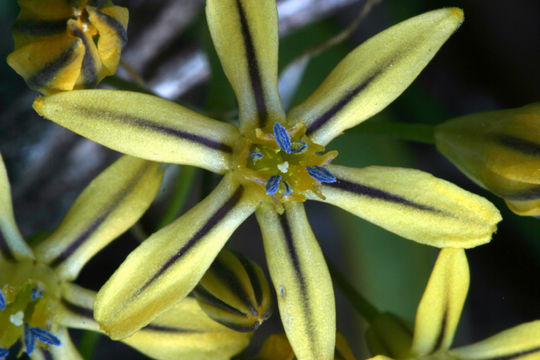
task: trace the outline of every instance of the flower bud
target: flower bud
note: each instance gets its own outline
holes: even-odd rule
[[[411,328],[405,321],[390,313],[384,313],[379,315],[375,318],[366,332],[366,341],[372,355],[383,355],[395,358],[404,358],[408,357],[413,335]]]
[[[220,253],[210,268],[205,274],[195,289],[194,294],[204,312],[212,319],[234,330],[242,332],[248,332],[256,330],[264,320],[268,319],[272,312],[272,296],[268,282],[263,272],[259,266],[239,253],[224,249]]]
[[[44,94],[48,94],[75,89],[95,87],[104,77],[114,74],[118,65],[122,48],[127,40],[128,9],[113,5],[111,1],[93,0],[42,0],[38,1],[28,0],[18,0],[21,11],[12,29],[16,49],[7,58],[8,64],[20,75],[24,78],[29,87]]]
[[[511,210],[519,215],[540,216],[540,103],[535,103],[520,108],[473,114],[449,120],[437,126],[435,130],[435,142],[439,151],[453,163],[473,181],[504,199]]]

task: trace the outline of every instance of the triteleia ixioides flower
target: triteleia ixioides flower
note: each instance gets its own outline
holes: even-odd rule
[[[101,173],[83,192],[77,199],[58,228],[44,240],[34,246],[29,246],[22,237],[14,220],[9,181],[0,155],[0,359],[8,356],[13,345],[19,342],[23,344],[23,349],[32,359],[83,360],[71,340],[67,328],[84,329],[103,332],[91,316],[95,293],[72,283],[86,263],[100,250],[135,223],[148,207],[157,193],[163,176],[163,170],[159,164],[125,155]],[[209,319],[194,299],[186,299],[171,308],[143,329],[122,341],[153,358],[171,360],[183,357],[202,360],[223,358],[240,352],[249,343],[249,335],[233,331]]]
[[[443,154],[473,181],[504,199],[511,210],[519,215],[540,216],[540,102],[518,108],[478,113],[464,116],[449,120],[437,126],[435,130],[435,139],[437,148]]]
[[[369,329],[367,338],[370,350],[376,356],[371,360],[421,360],[434,360],[445,359],[452,360],[509,359],[538,359],[540,355],[540,320],[524,323],[503,331],[477,343],[450,349],[468,291],[470,278],[468,264],[464,249],[441,249],[417,310],[414,331],[403,321],[392,315],[382,314]]]
[[[160,98],[131,92],[99,90],[77,91],[38,98],[33,106],[40,114],[82,135],[116,150],[151,160],[197,166],[225,176],[209,196],[173,223],[152,235],[131,254],[99,292],[95,305],[95,317],[106,332],[116,339],[127,337],[192,291],[232,233],[248,216],[255,213],[262,232],[265,251],[283,325],[294,352],[299,359],[329,360],[333,358],[336,332],[333,288],[324,258],[306,217],[303,202],[308,198],[333,204],[413,241],[436,246],[473,247],[490,241],[501,216],[491,203],[450,183],[418,170],[386,167],[351,168],[330,164],[338,154],[324,149],[331,140],[380,111],[404,91],[463,21],[463,12],[455,8],[435,10],[404,21],[371,38],[351,52],[332,72],[313,95],[286,115],[280,101],[277,83],[277,60],[278,38],[276,1],[207,0],[206,13],[212,38],[223,67],[239,102],[239,126],[217,121]]]
[[[16,48],[7,58],[8,64],[20,75],[24,78],[29,87],[44,94],[48,94],[75,89],[94,88],[104,77],[115,74],[119,62],[122,49],[127,40],[128,10],[123,7],[115,6],[111,1],[87,0],[19,0],[20,13],[12,28]]]

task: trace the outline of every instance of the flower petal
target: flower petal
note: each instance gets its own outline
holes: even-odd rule
[[[405,90],[433,57],[437,51],[463,21],[463,12],[456,8],[445,8],[428,12],[404,21],[376,35],[355,49],[344,59],[338,65],[315,92],[303,103],[291,110],[289,117],[293,122],[304,121],[308,129],[307,133],[315,143],[325,145],[344,131],[358,124],[382,110]]]
[[[3,257],[9,260],[16,260],[33,259],[33,253],[22,237],[15,221],[13,211],[10,185],[7,173],[1,154],[0,155],[0,260]]]
[[[67,329],[63,327],[59,327],[55,330],[55,334],[61,342],[61,346],[49,346],[46,348],[41,347],[37,347],[30,357],[33,360],[83,360],[82,356],[80,354],[71,340]]]
[[[303,205],[299,203],[286,203],[284,215],[278,215],[271,204],[261,204],[257,210],[256,214],[263,236],[265,252],[270,273],[277,295],[280,314],[285,331],[293,349],[298,358],[303,359],[328,360],[333,359],[336,333],[334,295],[330,275],[320,248],[307,220]]]
[[[133,251],[98,293],[95,304],[95,317],[105,331],[114,339],[121,339],[129,336],[148,323],[158,315],[186,296],[197,284],[234,230],[252,213],[256,205],[246,192],[227,175],[214,191],[205,199],[177,220],[154,234]]]
[[[89,259],[135,223],[150,205],[159,189],[163,175],[163,169],[156,163],[125,155],[104,171],[94,180],[90,184],[77,199],[61,224],[47,239],[36,247],[35,252],[38,259],[56,269],[62,279],[74,279]]]
[[[20,75],[24,78],[29,87],[45,94],[52,93],[59,91],[72,90],[81,73],[81,66],[86,51],[82,40],[67,33],[47,37],[40,41],[34,42],[16,50],[8,56],[7,61],[10,66]]]
[[[484,340],[467,346],[464,346],[451,350],[451,354],[461,358],[472,359],[502,359],[538,359],[540,355],[540,320],[525,323],[503,331]]]
[[[279,97],[277,79],[278,55],[278,28],[277,9],[275,0],[208,0],[206,6],[206,15],[213,42],[225,72],[236,94],[239,105],[239,113],[240,127],[244,130],[257,127],[262,128],[268,123],[283,120],[285,116]]]
[[[326,201],[312,195],[313,200],[323,201],[337,206],[401,236],[411,240],[437,247],[448,247],[469,248],[489,242],[492,234],[496,229],[496,223],[502,220],[498,210],[484,198],[466,191],[453,184],[424,172],[412,169],[373,166],[360,169],[347,168],[342,166],[331,165],[327,167],[337,180],[333,183],[322,183],[321,189]]]
[[[413,340],[411,348],[411,355],[420,357],[426,356],[440,350],[447,350],[451,345],[467,294],[469,286],[469,268],[464,249],[455,249],[447,248],[441,250],[417,310]]]
[[[233,331],[211,320],[201,309],[194,298],[186,298],[176,304],[132,336],[122,341],[150,357],[161,359],[217,359],[228,358],[237,353],[247,346],[251,335]],[[74,284],[66,283],[62,291],[62,304],[57,321],[67,327],[103,332],[94,320],[92,308],[95,296],[95,292],[85,289]]]
[[[99,38],[97,44],[97,50],[104,67],[103,71],[105,75],[113,75],[116,71],[120,58],[122,48],[127,41],[127,26],[129,15],[128,9],[123,7],[116,6],[112,6],[100,9],[89,6],[88,10],[90,22],[95,26],[99,34]]]
[[[99,143],[121,152],[150,160],[198,166],[221,174],[229,168],[231,155],[238,133],[234,126],[207,118],[172,102],[154,96],[132,92],[113,90],[82,90],[61,93],[36,99],[34,109],[41,115],[79,134]]]

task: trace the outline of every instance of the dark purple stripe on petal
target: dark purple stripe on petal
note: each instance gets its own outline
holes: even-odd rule
[[[540,144],[524,139],[516,137],[509,135],[501,135],[496,137],[496,141],[500,144],[515,151],[519,152],[525,155],[536,157],[540,157]]]

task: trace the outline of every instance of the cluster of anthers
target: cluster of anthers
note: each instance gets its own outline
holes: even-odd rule
[[[306,192],[310,191],[322,199],[326,199],[320,190],[320,183],[331,183],[336,181],[336,177],[325,167],[338,155],[337,151],[324,152],[324,147],[311,141],[306,134],[306,128],[303,121],[288,129],[278,122],[274,122],[273,126],[269,125],[265,130],[257,128],[252,131],[241,141],[238,157],[235,168],[245,186],[253,186],[258,194],[271,196],[279,213],[283,211],[282,203],[290,201],[302,202],[306,200]]]

